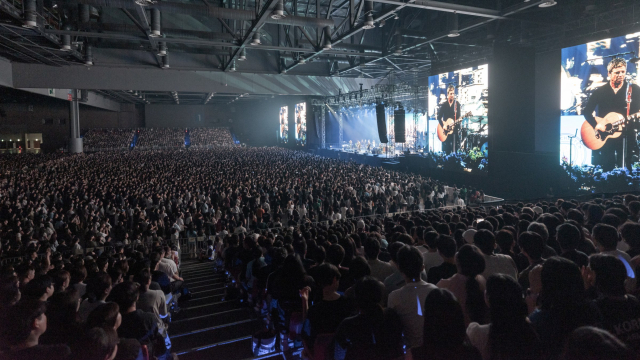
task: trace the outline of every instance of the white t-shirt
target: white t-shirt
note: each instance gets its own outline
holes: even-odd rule
[[[514,261],[510,256],[501,254],[493,255],[489,255],[483,254],[485,261],[485,270],[481,275],[487,280],[491,275],[498,274],[503,274],[511,276],[514,280],[518,280],[518,273],[517,268]]]
[[[430,292],[437,287],[422,280],[418,282],[406,284],[405,286],[390,293],[388,299],[388,307],[393,309],[397,312],[401,319],[403,330],[407,337],[409,342],[408,346],[412,348],[421,346],[423,343],[423,330],[424,320],[423,315],[425,299]]]
[[[441,265],[444,261],[442,257],[440,256],[438,252],[432,252],[426,251],[428,252],[423,253],[423,257],[425,269],[425,272],[429,273],[428,272],[431,267],[433,267]]]
[[[483,360],[490,360],[489,348],[488,344],[490,328],[490,324],[485,325],[481,325],[475,322],[469,324],[466,332],[470,342],[474,347],[478,349],[482,356]]]
[[[172,276],[178,272],[177,266],[173,260],[165,258],[162,258],[158,264],[158,271],[160,271],[164,273],[169,277],[171,282],[175,281],[174,277]]]

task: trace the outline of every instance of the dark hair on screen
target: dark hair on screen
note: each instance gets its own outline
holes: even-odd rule
[[[481,323],[485,323],[486,309],[484,298],[484,293],[480,290],[480,285],[476,278],[480,274],[484,272],[486,264],[484,257],[479,249],[473,245],[468,244],[461,247],[456,256],[456,263],[458,266],[460,274],[467,277],[465,288],[467,296],[466,302],[464,305],[471,321]]]

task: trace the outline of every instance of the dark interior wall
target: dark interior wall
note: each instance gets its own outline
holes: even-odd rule
[[[270,146],[277,145],[278,121],[280,106],[289,106],[289,129],[295,129],[294,109],[296,104],[308,100],[303,96],[281,96],[262,100],[255,100],[237,101],[231,104],[211,105],[145,105],[145,126],[150,128],[157,127],[230,127],[239,140],[253,146]],[[313,110],[307,102],[307,133],[308,143],[310,138],[315,136],[315,129],[313,117]],[[292,132],[289,145],[293,146],[295,142]]]
[[[516,47],[495,47],[493,60],[489,63],[489,92],[490,104],[489,115],[490,121],[489,130],[490,183],[486,192],[509,198],[525,198],[543,195],[548,187],[549,178],[546,174],[548,163],[546,157],[535,154],[536,148],[536,57],[533,49]]]
[[[69,102],[49,97],[11,89],[3,88],[3,91],[10,91],[12,100],[0,104],[6,115],[0,119],[0,132],[7,133],[16,133],[27,132],[43,134],[42,151],[47,152],[55,151],[62,147],[66,147],[69,134]],[[144,117],[140,114],[141,109],[136,109],[135,105],[123,105],[121,113],[88,106],[80,104],[80,123],[81,129],[123,127],[144,127]],[[53,122],[44,123],[43,119],[53,119]]]
[[[490,146],[493,155],[497,152],[510,152],[533,153],[535,149],[535,54],[533,49],[513,47],[505,48],[497,46],[494,50],[494,57],[489,66],[489,99],[490,103],[489,114],[490,122],[489,126]]]
[[[560,74],[561,64],[561,50],[557,49],[552,51],[536,54],[535,89],[535,152],[559,158],[560,138],[560,118],[561,114],[560,107],[561,78]]]

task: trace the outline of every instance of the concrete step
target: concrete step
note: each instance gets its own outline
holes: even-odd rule
[[[221,325],[193,331],[177,337],[171,337],[172,346],[174,352],[179,353],[187,351],[188,352],[203,348],[214,344],[244,337],[250,337],[259,330],[259,320],[243,320]]]

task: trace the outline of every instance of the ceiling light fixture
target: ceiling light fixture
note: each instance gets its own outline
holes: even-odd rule
[[[558,3],[556,1],[552,0],[548,0],[540,4],[539,5],[540,8],[545,8],[554,6]]]
[[[249,43],[253,46],[256,46],[261,44],[260,35],[261,34],[257,31],[255,32],[254,32],[251,43]]]
[[[278,0],[278,1],[275,6],[275,7],[270,16],[273,19],[277,20],[287,17],[284,13],[284,7],[283,0]]]

